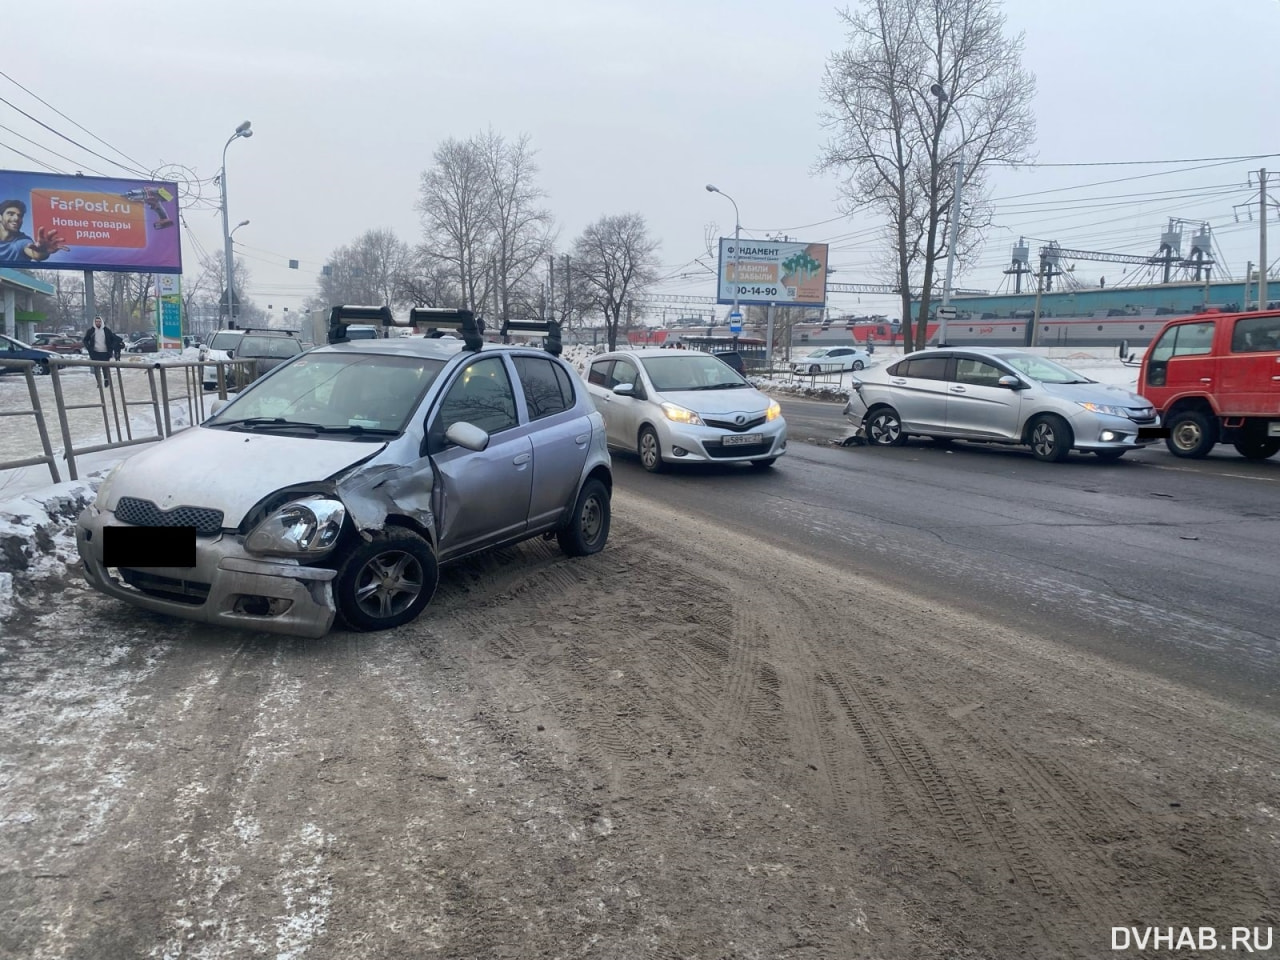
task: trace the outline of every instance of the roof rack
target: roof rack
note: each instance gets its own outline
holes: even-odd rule
[[[415,328],[426,327],[426,336],[432,336],[442,330],[457,330],[462,334],[465,350],[478,351],[483,344],[484,321],[476,318],[473,311],[465,309],[421,307],[415,307],[410,310],[408,325]]]
[[[244,333],[279,333],[286,334],[290,336],[296,336],[299,332],[298,330],[286,329],[274,327],[239,327],[238,329]]]
[[[505,338],[511,333],[541,333],[546,335],[545,350],[555,356],[559,356],[562,352],[562,345],[560,323],[555,320],[540,321],[534,320],[506,320],[503,325],[501,335]]]

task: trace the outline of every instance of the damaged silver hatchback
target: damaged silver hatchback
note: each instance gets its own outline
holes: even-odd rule
[[[315,638],[329,631],[337,617],[355,630],[387,629],[417,618],[435,593],[439,565],[485,549],[540,536],[554,537],[569,556],[593,555],[604,547],[609,533],[612,477],[602,420],[576,371],[559,357],[559,328],[553,324],[509,324],[502,332],[546,333],[546,349],[484,343],[481,326],[468,311],[413,310],[408,324],[431,327],[427,336],[347,340],[346,322],[375,318],[399,326],[387,308],[336,307],[331,316],[329,343],[278,367],[200,424],[133,456],[116,467],[78,521],[77,540],[87,578],[97,589],[147,609],[203,622]],[[463,340],[439,337],[443,329],[457,329]]]

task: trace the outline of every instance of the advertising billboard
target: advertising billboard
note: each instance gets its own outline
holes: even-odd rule
[[[0,266],[28,269],[98,270],[149,273],[181,273],[178,189],[175,183],[0,170]]]
[[[733,304],[736,286],[738,303],[745,305],[760,305],[825,307],[826,299],[828,244],[793,241],[767,241],[741,240],[736,248],[733,238],[720,238],[717,303]]]

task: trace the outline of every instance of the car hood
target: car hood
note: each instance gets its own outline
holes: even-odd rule
[[[1151,407],[1151,402],[1131,391],[1119,386],[1101,383],[1071,384],[1041,383],[1041,388],[1050,395],[1073,402],[1089,402],[1127,407]]]
[[[263,498],[281,488],[324,481],[383,450],[387,445],[242,432],[196,426],[128,458],[112,475],[106,495],[97,506],[114,512],[120,497],[128,496],[152,501],[163,511],[182,505],[217,509],[224,513],[223,527],[236,528],[248,511]]]
[[[659,402],[665,401],[677,404],[700,414],[720,415],[730,413],[744,412],[749,413],[762,412],[769,407],[771,402],[769,397],[752,388],[726,390],[694,390],[662,392],[657,395]]]

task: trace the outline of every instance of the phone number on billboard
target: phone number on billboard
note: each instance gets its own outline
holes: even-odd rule
[[[751,286],[739,285],[736,292],[740,296],[744,295],[753,296],[775,297],[781,295],[781,288],[774,286]]]

